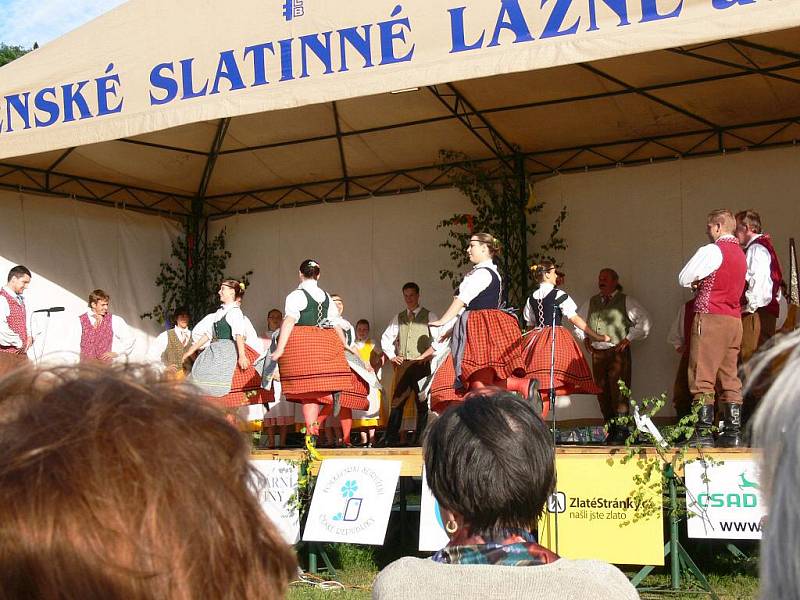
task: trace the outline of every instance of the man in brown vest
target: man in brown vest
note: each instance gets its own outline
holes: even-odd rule
[[[23,292],[28,286],[31,280],[31,272],[25,266],[17,265],[9,271],[7,283],[0,291],[0,376],[23,365],[27,360],[27,352],[33,342],[28,329],[28,317],[23,296]]]
[[[432,353],[426,351],[432,346],[428,323],[437,320],[438,316],[419,305],[419,286],[413,282],[407,282],[402,289],[406,308],[393,318],[381,338],[382,351],[386,357],[394,366],[393,391],[391,397],[391,409],[388,421],[384,443],[388,445],[395,445],[399,443],[398,437],[403,417],[403,412],[406,402],[413,397],[416,404],[417,417],[415,438],[419,442],[427,421],[427,399],[420,395],[417,382],[430,374],[430,361]]]
[[[650,321],[648,313],[638,301],[623,293],[617,272],[609,267],[599,271],[598,280],[599,294],[595,295],[579,309],[578,313],[593,331],[610,336],[611,342],[593,342],[579,330],[575,330],[576,335],[583,340],[592,357],[592,369],[595,382],[603,391],[597,397],[604,420],[608,424],[613,418],[627,415],[629,411],[629,402],[620,392],[618,383],[621,379],[629,389],[632,377],[631,342],[644,339],[649,335]],[[623,444],[629,433],[628,428],[610,424],[607,443],[611,445]]]
[[[168,376],[181,380],[191,369],[191,359],[183,360],[183,355],[192,344],[192,337],[190,327],[190,315],[187,307],[177,307],[171,316],[174,327],[161,333],[151,346],[148,355],[151,361],[163,364]]]

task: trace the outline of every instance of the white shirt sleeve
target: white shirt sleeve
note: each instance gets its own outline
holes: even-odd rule
[[[286,299],[284,311],[284,315],[294,318],[295,321],[299,320],[301,311],[306,308],[308,303],[304,292],[298,289],[291,292]]]
[[[231,333],[235,341],[236,336],[246,336],[245,327],[245,319],[241,309],[237,307],[233,307],[226,313],[225,318],[228,324],[231,328]]]
[[[566,297],[559,306],[564,316],[568,319],[574,317],[577,313],[577,306],[573,299],[565,292],[562,291],[562,294],[557,297],[559,298]]]
[[[13,332],[8,324],[7,320],[10,315],[10,308],[7,300],[4,296],[0,296],[0,345],[11,346],[18,348],[22,347],[21,337],[17,333]]]
[[[578,309],[576,314],[582,318],[588,325],[588,316],[590,301],[586,300]],[[581,341],[585,339],[586,335],[583,331],[576,327],[574,327],[573,332],[577,339],[581,340]]]
[[[758,308],[768,305],[772,300],[771,257],[769,252],[762,244],[753,243],[747,248],[746,259],[747,264],[745,297],[746,305],[744,311],[751,313],[755,312]]]
[[[264,344],[262,340],[258,335],[252,323],[248,317],[243,316],[243,325],[245,341],[246,345],[250,346],[254,350],[260,355],[265,352]]]
[[[332,321],[334,321],[341,316],[339,313],[338,308],[334,302],[330,298],[330,296],[327,296],[329,302],[327,314],[327,318]]]
[[[135,342],[135,338],[132,331],[123,318],[117,315],[112,315],[112,327],[113,331],[112,352],[116,353],[121,357],[130,355],[133,349]]]
[[[694,255],[683,268],[678,277],[679,284],[683,287],[690,288],[692,283],[703,279],[718,269],[722,264],[723,259],[722,252],[716,244],[712,243],[699,248]]]
[[[788,314],[789,305],[786,299],[782,293],[779,293],[778,303],[779,305],[779,313],[778,317],[776,321],[776,330],[780,330],[782,328],[786,321]]]
[[[525,323],[529,326],[533,324],[533,318],[530,295],[526,300],[525,305],[523,311],[523,316]]]
[[[148,362],[160,363],[162,354],[163,354],[167,347],[168,341],[168,331],[164,331],[158,335],[154,341],[150,345],[147,355]]]
[[[672,323],[667,336],[667,342],[675,348],[676,350],[684,346],[684,332],[685,306],[681,305]]]
[[[195,326],[192,330],[192,342],[195,343],[205,335],[210,340],[213,336],[213,324],[216,313],[212,313],[202,318]]]
[[[456,297],[462,302],[467,305],[492,283],[492,277],[488,268],[479,268],[468,274],[460,284],[458,293]]]
[[[651,323],[649,315],[642,305],[630,296],[626,296],[626,303],[627,315],[632,324],[626,337],[631,342],[647,338],[651,327]]]
[[[398,316],[395,315],[381,336],[381,349],[388,359],[391,360],[396,357],[395,346],[395,342],[399,333],[399,325]],[[430,320],[436,320],[431,318]]]

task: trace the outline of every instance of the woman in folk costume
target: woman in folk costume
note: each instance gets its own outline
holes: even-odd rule
[[[299,270],[300,286],[287,296],[283,319],[276,349],[270,356],[271,360],[277,361],[280,372],[282,391],[288,400],[302,404],[307,435],[318,436],[320,425],[329,414],[338,415],[348,435],[352,421],[351,410],[368,408],[368,385],[359,383],[359,379],[351,370],[343,350],[344,334],[335,322],[339,315],[336,307],[327,293],[318,286],[320,267],[316,261],[308,259],[301,263]]]
[[[561,325],[563,315],[578,329],[584,332],[591,340],[601,342],[608,341],[608,336],[600,334],[591,329],[577,313],[577,305],[568,294],[556,286],[557,274],[555,265],[548,259],[530,268],[539,287],[528,297],[524,310],[525,321],[531,329],[527,334],[523,352],[526,368],[526,382],[530,380],[530,388],[540,388],[543,396],[549,398],[550,391],[554,390],[556,396],[574,394],[596,394],[600,391],[593,380],[591,371],[579,346],[569,331]],[[542,414],[546,416],[549,404],[544,402]],[[551,382],[551,354],[554,358]],[[534,396],[532,389],[528,395]],[[555,343],[553,352],[553,335]]]
[[[382,395],[380,386],[371,385],[368,397],[369,407],[363,411],[354,411],[353,427],[361,430],[360,437],[361,444],[371,447],[374,445],[376,428],[380,425],[380,414]],[[370,323],[365,319],[360,319],[357,323],[355,329],[355,341],[351,347],[354,351],[373,374],[378,382],[381,378],[380,359],[375,350],[375,342],[369,338],[370,330]]]
[[[458,315],[450,340],[452,372],[445,363],[439,370],[432,385],[433,389],[440,388],[436,378],[454,376],[453,385],[458,402],[467,391],[488,386],[508,387],[507,382],[510,376],[523,377],[525,372],[521,351],[521,334],[516,316],[499,309],[502,302],[502,280],[493,261],[500,251],[500,242],[489,233],[476,233],[471,236],[467,250],[469,260],[476,266],[464,277],[457,294],[450,306],[440,319],[429,323],[430,327],[440,327]],[[440,412],[455,400],[437,401],[432,397],[432,410]]]
[[[203,394],[227,410],[232,419],[238,407],[271,401],[271,392],[261,389],[261,374],[253,365],[260,352],[252,346],[259,347],[258,338],[253,339],[252,325],[248,326],[240,307],[245,285],[237,280],[227,279],[221,283],[218,293],[222,306],[215,312],[203,318],[193,330],[194,343],[184,354],[183,358],[187,359],[199,349],[207,345],[197,358],[187,379],[199,388]]]
[[[272,388],[274,401],[267,405],[267,412],[262,420],[261,447],[267,448],[280,447],[285,447],[289,427],[294,425],[295,419],[295,409],[298,405],[287,400],[282,392],[279,373],[277,369],[272,377]],[[273,308],[267,314],[267,328],[262,339],[266,349],[269,349],[274,336],[276,341],[279,334],[280,326],[283,319],[283,314],[279,309]],[[278,432],[278,441],[275,445],[275,433],[276,427]]]

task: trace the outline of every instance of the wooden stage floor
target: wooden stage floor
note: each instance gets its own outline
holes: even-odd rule
[[[421,476],[423,461],[421,448],[363,448],[317,449],[323,458],[340,458],[382,460],[402,460],[401,476]],[[580,446],[556,446],[556,455],[596,455],[606,457],[622,458],[627,454],[628,448],[617,446],[599,446],[584,445]],[[756,451],[750,448],[727,449],[722,447],[702,450],[702,455],[709,456],[718,461],[754,458]],[[250,457],[254,460],[301,460],[305,454],[300,448],[281,450],[255,450]],[[687,448],[686,453],[686,460],[700,457],[701,451],[696,448]],[[636,447],[637,451],[652,454],[657,453],[653,447]],[[315,461],[312,466],[312,474],[316,474],[319,468],[319,461]]]

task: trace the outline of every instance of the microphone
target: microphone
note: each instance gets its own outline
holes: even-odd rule
[[[54,307],[43,309],[41,309],[33,311],[34,315],[36,313],[48,313],[48,315],[53,312],[62,312],[66,309],[62,306],[56,306],[58,307]]]

